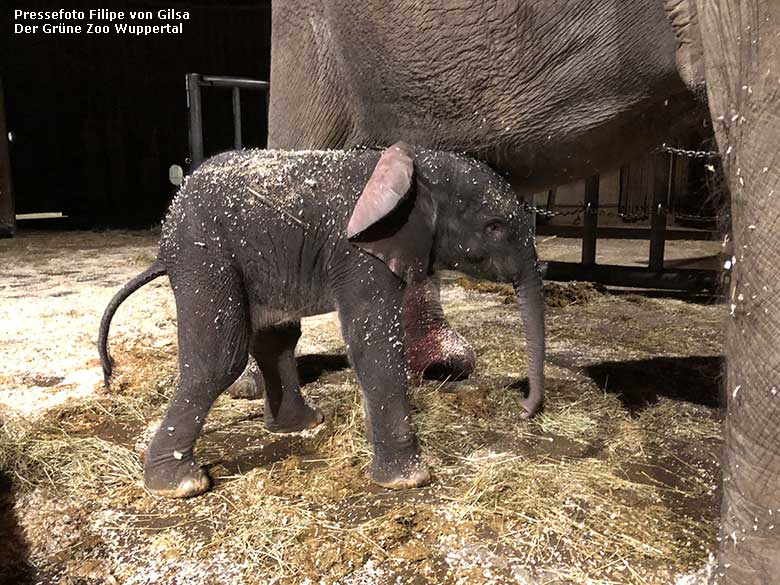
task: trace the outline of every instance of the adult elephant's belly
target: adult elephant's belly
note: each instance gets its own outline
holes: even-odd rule
[[[610,170],[647,153],[700,125],[706,114],[706,105],[696,101],[693,95],[680,85],[677,93],[664,97],[608,96],[601,100],[570,104],[557,109],[550,107],[532,116],[528,112],[512,115],[513,122],[507,123],[505,118],[475,111],[478,119],[466,112],[460,121],[445,124],[429,111],[415,120],[406,119],[406,114],[398,114],[397,127],[387,127],[393,117],[386,116],[381,127],[371,123],[357,124],[347,139],[346,147],[368,144],[384,144],[398,136],[415,145],[433,149],[464,152],[487,162],[497,170],[506,174],[517,192],[523,194],[532,193]]]
[[[648,101],[647,106],[633,111],[623,111],[605,103],[602,111],[593,115],[590,124],[580,119],[569,132],[564,128],[553,128],[541,139],[535,138],[526,143],[514,136],[507,138],[496,132],[495,144],[484,149],[475,149],[473,154],[507,175],[515,190],[521,194],[528,194],[608,171],[648,153],[664,143],[673,143],[676,136],[687,133],[702,122],[705,114],[705,107],[695,102],[690,94],[686,93],[654,102]]]
[[[329,79],[326,54],[321,55],[323,83],[314,104],[299,105],[300,117],[284,92],[288,72],[277,58],[271,71],[283,88],[272,100],[272,142],[285,147],[300,147],[302,122],[310,121],[308,146],[387,145],[400,139],[427,148],[467,152],[509,174],[518,191],[534,191],[610,169],[671,139],[679,127],[690,127],[697,109],[677,66],[678,39],[661,0],[639,0],[623,3],[590,0],[496,1],[488,8],[474,2],[415,2],[403,0],[373,3],[369,11],[360,3],[332,0],[320,26],[328,28],[340,59],[332,68],[335,81]]]

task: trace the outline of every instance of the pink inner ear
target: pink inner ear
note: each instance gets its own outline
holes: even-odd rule
[[[352,238],[361,233],[391,213],[405,197],[411,188],[414,154],[410,146],[402,142],[398,142],[384,151],[354,208],[347,227],[347,237]]]

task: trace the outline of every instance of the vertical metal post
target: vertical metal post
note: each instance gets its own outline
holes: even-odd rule
[[[584,200],[585,208],[583,222],[582,245],[582,265],[587,266],[593,266],[596,262],[597,231],[599,196],[599,175],[592,175],[586,179]]]
[[[234,129],[234,149],[242,149],[242,135],[241,114],[240,87],[232,87],[232,94],[233,119]]]
[[[268,142],[270,134],[270,87],[265,90],[265,103],[266,107],[265,114],[265,119],[267,123],[266,134],[266,143],[263,148],[269,148]]]
[[[556,203],[557,187],[548,190],[547,204],[546,207],[547,211],[554,212]]]
[[[6,123],[2,82],[0,78],[0,237],[12,237],[15,233],[15,207],[12,187],[11,172],[8,137],[8,129]]]
[[[650,269],[659,272],[663,270],[665,246],[665,237],[667,213],[667,204],[670,187],[670,182],[673,175],[674,160],[673,155],[656,154],[654,163],[653,190],[651,213],[649,265]]]
[[[190,157],[191,161],[190,170],[193,171],[202,163],[204,156],[203,142],[202,109],[200,79],[200,74],[191,73],[186,76],[187,97],[188,99],[187,103],[189,112],[189,135]]]

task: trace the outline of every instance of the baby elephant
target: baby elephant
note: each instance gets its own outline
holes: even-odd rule
[[[485,165],[459,154],[420,150],[416,155],[407,144],[399,143],[381,153],[373,150],[288,152],[256,150],[224,153],[209,160],[190,176],[174,200],[163,225],[158,258],[151,267],[125,285],[108,304],[101,323],[99,349],[107,384],[113,367],[106,345],[110,321],[121,302],[144,284],[167,273],[173,289],[177,309],[180,382],[162,423],[152,440],[145,459],[145,484],[151,493],[173,497],[195,496],[209,489],[210,479],[194,460],[194,446],[213,401],[241,375],[251,352],[265,377],[265,422],[272,432],[294,432],[323,422],[321,411],[307,405],[300,392],[294,352],[300,333],[299,318],[337,309],[350,358],[363,391],[368,437],[375,451],[370,478],[380,486],[405,489],[427,483],[430,475],[419,454],[409,412],[401,312],[405,283],[426,277],[437,268],[454,268],[475,277],[514,283],[521,306],[529,357],[529,396],[521,401],[524,416],[535,414],[543,399],[544,324],[542,286],[532,232],[532,220],[505,182]]]

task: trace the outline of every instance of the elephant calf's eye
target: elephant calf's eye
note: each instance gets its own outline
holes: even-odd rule
[[[503,221],[499,220],[491,220],[486,223],[484,227],[485,235],[489,238],[493,240],[500,240],[505,239],[508,230],[506,225]]]

